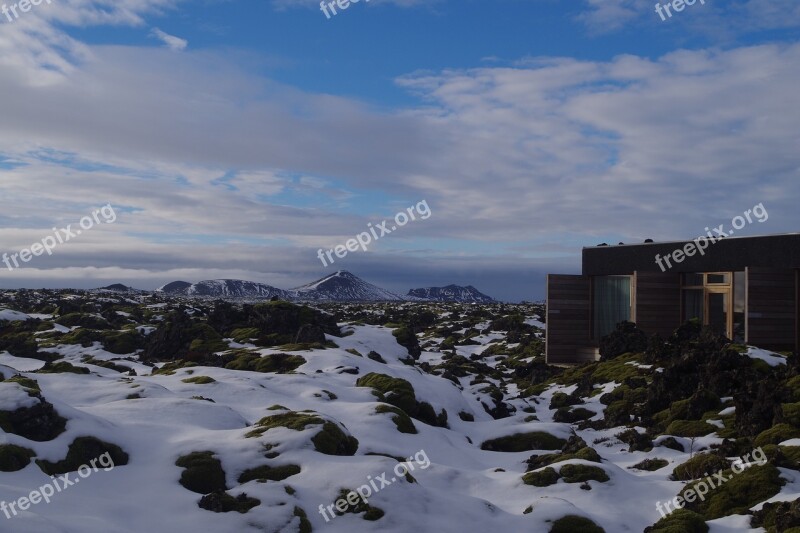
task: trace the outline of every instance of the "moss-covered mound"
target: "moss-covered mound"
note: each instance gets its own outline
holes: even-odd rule
[[[357,492],[347,489],[341,489],[335,501],[334,511],[337,515],[341,516],[345,514],[363,514],[362,519],[369,521],[376,521],[382,518],[386,514],[383,510],[366,503],[359,497]]]
[[[227,490],[225,473],[219,460],[214,457],[214,452],[208,451],[194,452],[178,458],[175,465],[184,468],[179,481],[184,488],[200,494],[209,494],[215,492],[223,492]]]
[[[251,469],[246,470],[238,477],[238,483],[243,484],[255,480],[259,482],[276,481],[281,481],[287,478],[300,473],[302,469],[297,465],[292,464],[273,467],[269,465],[264,465]]]
[[[311,439],[317,451],[326,455],[349,456],[353,456],[357,452],[359,444],[358,440],[354,437],[346,434],[338,425],[331,422],[327,422],[323,425],[323,429]]]
[[[538,450],[560,450],[566,441],[545,432],[538,431],[534,432],[520,433],[489,440],[481,444],[481,450],[504,452],[520,452]]]
[[[678,509],[663,518],[653,525],[645,528],[644,533],[708,533],[709,527],[702,516],[686,509]]]
[[[567,464],[562,466],[559,473],[566,483],[580,483],[592,480],[600,482],[606,482],[610,479],[604,469],[599,467],[582,464]]]
[[[52,440],[65,431],[67,421],[57,413],[53,405],[46,401],[36,390],[28,389],[28,394],[39,399],[39,403],[30,407],[22,407],[13,411],[0,411],[0,428],[7,433],[15,434],[31,440],[40,442]]]
[[[2,444],[0,447],[0,472],[15,472],[21,470],[30,464],[31,458],[35,456],[35,452],[27,448],[11,444]]]
[[[719,471],[729,469],[731,463],[727,459],[718,455],[709,453],[696,455],[684,463],[676,467],[671,475],[672,479],[682,481],[687,481],[701,478],[708,475],[712,475]]]
[[[591,447],[585,446],[572,453],[564,453],[537,455],[531,456],[527,461],[528,470],[533,470],[556,463],[574,459],[578,459],[600,463],[602,459],[597,452]]]
[[[447,419],[448,415],[444,409],[437,415],[434,409],[429,403],[417,401],[413,387],[407,380],[377,373],[370,373],[357,379],[356,386],[363,387],[369,387],[373,389],[373,394],[381,401],[401,409],[411,417],[431,425],[439,427],[448,427]]]
[[[403,411],[394,406],[386,405],[379,405],[376,409],[377,414],[389,413],[393,414],[392,419],[400,433],[417,434],[418,432],[410,417]]]
[[[576,515],[568,515],[554,521],[548,533],[605,533],[605,530],[596,524],[590,519]]]
[[[301,431],[312,425],[322,425],[325,421],[316,414],[303,413],[291,411],[290,412],[264,417],[256,423],[257,428],[246,434],[247,438],[259,437],[270,429],[280,427]]]
[[[245,353],[225,365],[225,368],[236,370],[253,371],[255,372],[285,374],[294,372],[299,367],[307,362],[302,356],[286,353],[270,354],[262,356],[258,354],[249,353]]]
[[[754,442],[755,446],[765,446],[769,444],[778,444],[784,441],[800,437],[800,429],[784,423],[785,424],[778,424],[758,434]]]
[[[46,362],[44,366],[35,372],[44,374],[53,373],[64,373],[85,374],[89,374],[90,370],[85,367],[77,367],[66,361],[61,361],[56,363]]]
[[[777,494],[785,483],[776,467],[770,464],[766,464],[762,466],[752,466],[737,474],[730,470],[721,473],[728,481],[710,490],[707,480],[703,479],[686,486],[679,495],[686,501],[686,508],[703,516],[706,520],[710,520],[733,514],[740,514],[745,513],[753,506]],[[704,501],[697,498],[698,488],[705,483],[705,487],[700,488],[700,492],[707,492]],[[694,497],[689,493],[691,501],[686,500],[688,490],[694,491]]]
[[[219,490],[206,495],[198,502],[199,507],[206,510],[218,513],[233,512],[246,513],[251,509],[259,505],[261,501],[255,498],[248,497],[244,492],[235,498],[223,490]]]
[[[303,413],[290,411],[290,412],[265,417],[256,423],[257,427],[246,434],[248,438],[260,437],[267,431],[274,428],[281,427],[301,431],[310,426],[323,425],[322,429],[315,435],[311,439],[317,451],[327,455],[353,456],[358,448],[358,439],[347,434],[336,424],[330,421],[326,421],[315,413]]]
[[[523,481],[526,485],[530,485],[538,487],[546,487],[555,484],[560,478],[560,476],[556,470],[550,466],[541,470],[526,473],[523,477]]]
[[[669,461],[659,458],[654,458],[650,459],[646,459],[628,468],[646,471],[655,471],[665,467],[669,465]]]
[[[90,436],[76,438],[70,445],[65,459],[54,463],[44,460],[37,460],[36,463],[46,475],[55,475],[78,471],[82,465],[88,465],[98,467],[108,465],[110,457],[111,466],[115,467],[129,464],[129,455],[118,446]]]
[[[794,501],[765,503],[760,511],[754,511],[751,523],[751,527],[756,528],[765,528],[767,533],[798,533],[800,530],[800,499],[795,499]]]
[[[189,384],[208,384],[215,383],[216,380],[208,376],[195,376],[183,379],[182,382]]]

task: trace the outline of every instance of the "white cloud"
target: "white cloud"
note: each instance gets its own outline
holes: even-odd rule
[[[151,31],[151,35],[157,38],[166,44],[168,48],[174,51],[184,51],[188,45],[188,41],[184,39],[168,34],[158,28],[153,28]]]

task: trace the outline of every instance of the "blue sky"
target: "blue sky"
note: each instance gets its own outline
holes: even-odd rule
[[[37,257],[18,270],[0,272],[0,287],[61,286],[91,287],[117,281],[148,289],[175,279],[244,278],[290,288],[342,268],[401,294],[416,286],[472,284],[495,297],[509,300],[542,299],[545,272],[577,272],[581,247],[606,242],[691,238],[761,202],[770,211],[770,221],[744,228],[744,235],[797,231],[798,104],[800,4],[792,0],[705,0],[662,22],[651,0],[363,0],[327,20],[316,1],[57,0],[36,7],[11,22],[0,17],[0,96],[4,109],[0,129],[0,251],[15,253],[108,202],[121,213],[115,224],[95,228],[50,256]],[[425,198],[434,213],[325,268],[317,258],[317,249],[329,249]]]

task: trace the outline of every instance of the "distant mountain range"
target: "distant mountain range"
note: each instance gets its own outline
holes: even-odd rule
[[[288,290],[281,289],[268,285],[249,281],[228,279],[220,280],[209,280],[192,283],[184,281],[175,281],[160,287],[155,291],[173,295],[196,296],[223,298],[245,298],[268,299],[275,297],[285,300],[314,301],[362,302],[377,301],[422,301],[480,303],[490,303],[496,301],[471,286],[463,287],[452,285],[445,287],[437,287],[413,289],[404,297],[367,282],[347,271],[338,271],[314,282]],[[124,290],[129,288],[118,284],[105,288],[113,290]]]
[[[413,289],[408,292],[408,296],[418,299],[429,301],[446,302],[462,302],[491,303],[497,301],[481,292],[471,285],[465,287],[454,285],[449,285],[445,287],[436,287]]]

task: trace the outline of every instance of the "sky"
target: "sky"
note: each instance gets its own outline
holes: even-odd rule
[[[316,0],[45,0],[34,6],[4,0],[0,24],[0,253],[34,252],[0,266],[0,288],[93,287],[119,283],[150,290],[173,280],[246,279],[289,289],[343,269],[401,295],[418,286],[469,285],[506,302],[543,299],[546,273],[579,273],[581,248],[602,243],[692,239],[760,204],[770,217],[744,226],[739,236],[800,231],[797,203],[800,172],[800,3],[795,0],[706,0],[660,16],[651,0],[364,0],[325,14]],[[331,262],[318,257],[384,222],[396,229]],[[410,209],[418,216],[399,228],[394,216]],[[48,252],[32,245],[53,240]]]

